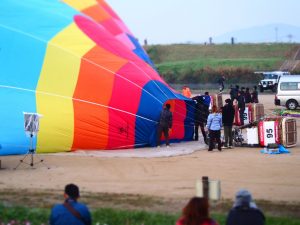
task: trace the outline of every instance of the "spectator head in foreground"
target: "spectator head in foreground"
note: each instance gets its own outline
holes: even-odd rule
[[[65,190],[64,195],[65,198],[72,198],[70,199],[77,200],[80,196],[79,191],[79,187],[77,185],[73,184],[69,184],[65,186]]]
[[[245,206],[247,206],[253,208],[257,208],[257,207],[252,198],[252,197],[251,193],[248,190],[244,189],[240,189],[236,194],[235,198],[234,207]]]
[[[209,215],[209,206],[208,199],[206,198],[194,197],[189,200],[189,201],[187,205],[183,208],[182,213],[182,217],[177,221],[176,225],[194,224],[201,225],[217,225],[217,223],[210,218]]]
[[[264,225],[265,223],[265,217],[263,213],[260,209],[258,209],[252,198],[252,197],[251,193],[247,190],[245,189],[241,189],[236,193],[235,197],[235,201],[233,207],[229,212],[226,221],[226,225]]]
[[[57,204],[52,208],[50,217],[49,222],[50,225],[63,225],[67,224],[78,225],[90,225],[92,224],[92,220],[90,212],[87,206],[84,204],[77,201],[80,196],[79,192],[79,188],[77,185],[73,184],[68,184],[65,186],[64,195],[64,202],[61,204]]]

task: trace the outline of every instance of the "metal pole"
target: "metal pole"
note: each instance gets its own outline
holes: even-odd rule
[[[202,178],[203,188],[203,197],[209,199],[209,178],[207,176],[203,176]]]

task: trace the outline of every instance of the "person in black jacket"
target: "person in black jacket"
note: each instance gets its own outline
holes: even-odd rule
[[[231,99],[226,99],[225,102],[226,103],[224,107],[223,105],[222,112],[222,119],[224,127],[224,134],[225,140],[224,147],[228,147],[228,143],[229,144],[229,148],[232,148],[233,138],[232,133],[232,129],[234,117],[235,111],[233,107]]]
[[[194,140],[197,141],[198,141],[199,136],[198,138],[199,127],[199,125],[204,139],[204,141],[207,145],[207,138],[206,133],[204,128],[206,123],[207,123],[207,118],[209,114],[209,106],[206,104],[205,99],[206,101],[206,96],[199,96],[199,95],[192,98],[196,102],[195,115],[194,120],[195,118],[194,129],[194,133],[195,137]]]
[[[257,86],[254,86],[251,94],[251,102],[254,103],[258,103],[259,101],[258,102],[258,97]]]
[[[228,214],[226,221],[226,225],[264,225],[265,223],[265,217],[263,213],[260,209],[258,209],[256,205],[252,199],[251,193],[247,190],[243,189],[236,193],[236,199],[234,204],[233,207]]]
[[[251,103],[251,94],[249,89],[247,86],[245,93],[245,103]]]
[[[221,94],[224,89],[224,86],[225,76],[223,76],[218,79],[219,89],[219,90]]]
[[[170,110],[171,106],[170,104],[166,104],[166,106],[161,113],[158,126],[158,127],[157,146],[160,147],[161,136],[163,132],[166,142],[166,146],[169,147],[169,129],[172,128],[172,124],[173,118],[172,112]]]
[[[244,125],[244,119],[245,103],[245,99],[244,95],[242,91],[238,92],[238,98],[237,96],[238,106],[240,121],[240,125]]]

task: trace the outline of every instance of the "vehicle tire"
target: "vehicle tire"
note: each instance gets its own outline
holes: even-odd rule
[[[298,106],[298,104],[296,100],[290,99],[292,100],[288,100],[286,104],[286,108],[290,110],[295,110]]]
[[[261,93],[264,92],[264,88],[262,87],[260,87],[260,91]]]
[[[277,92],[277,84],[273,86],[272,91],[273,93]]]

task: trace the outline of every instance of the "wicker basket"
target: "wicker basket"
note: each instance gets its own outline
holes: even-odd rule
[[[286,147],[291,147],[296,145],[297,141],[297,129],[296,120],[293,118],[277,117],[272,117],[268,118],[263,119],[265,120],[259,122],[259,135],[260,145],[263,146],[267,146],[267,145],[276,143],[277,144],[281,144]]]

